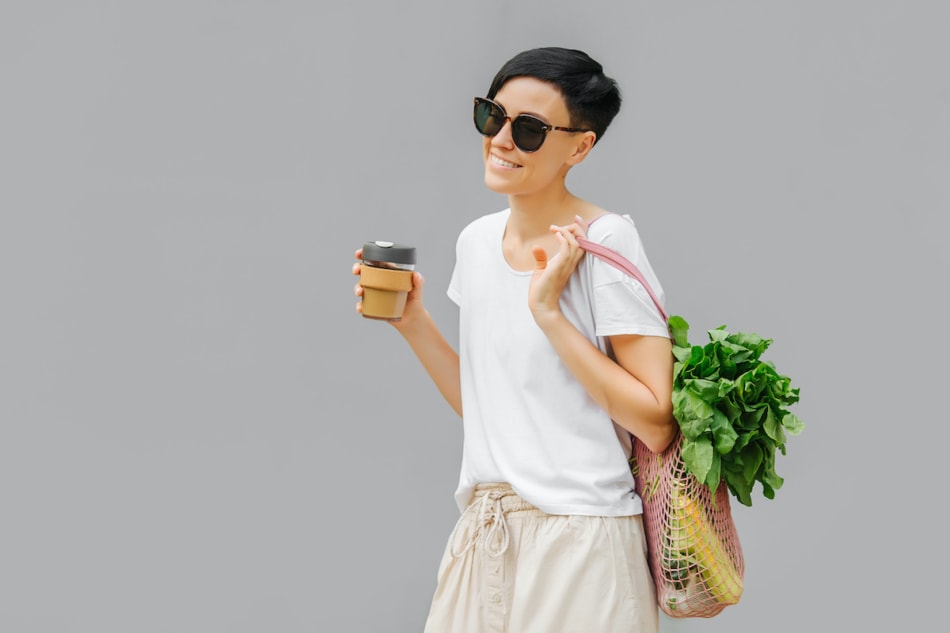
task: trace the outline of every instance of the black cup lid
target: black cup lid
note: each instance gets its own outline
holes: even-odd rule
[[[373,242],[366,242],[363,246],[362,258],[365,260],[414,265],[416,262],[416,251],[415,247],[384,241],[377,241]]]

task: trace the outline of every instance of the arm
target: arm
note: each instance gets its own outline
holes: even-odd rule
[[[412,277],[413,287],[408,295],[402,319],[389,322],[405,339],[444,398],[458,415],[462,415],[459,359],[458,355],[445,338],[424,306],[422,298],[424,279],[419,272],[414,272]],[[357,283],[354,294],[361,297],[364,289]],[[360,262],[353,264],[353,273],[358,276],[360,272]],[[361,249],[356,251],[356,258],[361,260]],[[356,309],[360,313],[362,304],[358,301]]]
[[[536,268],[529,297],[529,305],[536,322],[545,334],[566,366],[589,394],[617,424],[628,430],[654,452],[662,452],[675,437],[677,427],[672,414],[672,360],[671,342],[664,337],[629,335],[609,337],[617,362],[605,355],[579,332],[560,311],[558,301],[561,291],[583,254],[571,231],[580,231],[576,225],[556,228],[560,244],[560,255],[552,266],[548,268],[546,255],[540,247],[535,249]]]
[[[611,360],[588,340],[559,312],[546,313],[536,320],[566,366],[594,400],[618,424],[630,432],[653,452],[662,452],[674,438],[676,429],[672,413],[672,357],[670,341],[662,337],[629,335],[609,337],[618,362]]]
[[[405,315],[402,321],[393,324],[408,343],[444,398],[458,415],[462,417],[459,356],[444,337],[427,311],[423,312],[406,323]],[[421,291],[421,276],[417,272],[413,279],[414,287],[412,292]],[[420,276],[417,282],[416,275]]]

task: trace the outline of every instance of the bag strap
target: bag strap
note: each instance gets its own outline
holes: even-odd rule
[[[610,264],[634,278],[640,283],[648,293],[667,326],[670,332],[671,339],[673,337],[672,328],[669,323],[669,318],[658,298],[642,273],[633,263],[620,253],[601,244],[596,243],[584,238],[577,237],[577,241],[581,248],[600,258]],[[636,444],[640,441],[630,432],[630,439]],[[588,226],[598,219],[605,216],[601,215],[591,221]],[[677,434],[682,433],[677,426]]]
[[[620,253],[603,245],[591,241],[585,238],[577,238],[577,242],[584,250],[589,252],[631,276],[637,280],[645,289],[653,301],[664,321],[668,323],[668,316],[656,295],[644,276],[638,268],[630,261]]]

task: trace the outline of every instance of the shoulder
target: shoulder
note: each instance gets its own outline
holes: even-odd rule
[[[587,234],[588,239],[626,254],[642,252],[643,246],[639,232],[633,219],[629,214],[622,214],[607,212],[595,219],[589,224]]]
[[[664,315],[656,307],[665,305],[665,297],[662,286],[649,261],[634,220],[628,215],[611,213],[599,217],[588,225],[588,239],[621,255],[635,266],[637,274],[629,274],[591,252],[585,256],[593,289],[598,322],[597,333],[600,337],[621,334],[635,334],[668,336]]]
[[[607,237],[616,234],[636,234],[636,228],[635,222],[629,214],[621,214],[613,212],[606,212],[592,220],[588,225],[588,236],[590,239]]]

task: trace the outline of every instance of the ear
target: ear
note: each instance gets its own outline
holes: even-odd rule
[[[594,145],[596,140],[596,134],[592,131],[588,131],[579,134],[574,146],[574,150],[567,160],[568,164],[573,166],[583,161],[587,156]]]

